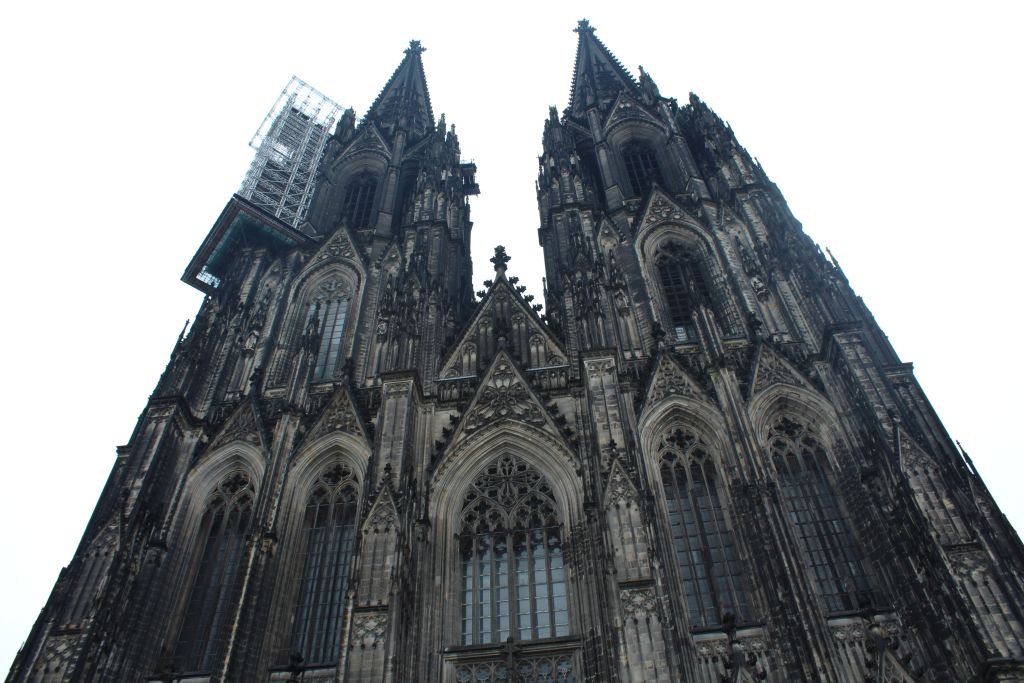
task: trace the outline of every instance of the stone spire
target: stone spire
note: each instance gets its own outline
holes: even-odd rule
[[[589,106],[611,100],[624,89],[635,96],[639,96],[639,88],[633,77],[612,53],[595,35],[595,30],[586,19],[580,19],[575,30],[579,38],[569,103],[570,111],[581,111]]]
[[[418,40],[411,40],[405,52],[405,56],[368,111],[365,120],[376,122],[381,129],[391,131],[397,128],[403,128],[417,137],[433,129],[434,120],[421,56],[425,49]]]

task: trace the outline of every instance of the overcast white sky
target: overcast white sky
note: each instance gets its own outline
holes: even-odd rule
[[[489,276],[492,245],[506,244],[514,273],[540,298],[541,269],[534,186],[542,127],[548,105],[566,106],[574,55],[576,19],[587,16],[601,38],[633,73],[641,63],[667,95],[684,101],[692,89],[725,119],[783,192],[810,236],[831,249],[905,361],[915,362],[917,375],[950,433],[965,446],[1013,523],[1024,527],[1020,430],[1022,317],[1018,265],[1024,255],[1019,200],[1024,152],[1021,17],[1018,3],[766,3],[762,2],[618,3],[536,3],[429,3],[292,3],[6,3],[0,13],[3,158],[0,177],[5,265],[0,271],[5,333],[0,339],[4,449],[0,518],[7,559],[0,564],[0,672],[7,669],[64,564],[69,561],[120,444],[126,443],[186,319],[194,316],[202,296],[178,279],[252,159],[246,142],[293,73],[362,115],[400,60],[410,37],[421,40],[434,111],[456,124],[465,158],[477,161],[482,194],[473,201],[476,284]]]

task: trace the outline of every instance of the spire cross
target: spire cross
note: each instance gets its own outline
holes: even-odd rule
[[[588,19],[584,18],[579,20],[577,28],[574,29],[574,32],[581,33],[593,33],[595,28],[591,26]]]
[[[404,51],[406,55],[411,54],[419,55],[426,51],[426,48],[424,48],[419,40],[410,40],[408,48]]]

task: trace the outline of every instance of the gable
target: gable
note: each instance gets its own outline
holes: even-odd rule
[[[236,441],[240,441],[250,444],[259,448],[263,448],[264,444],[259,420],[251,400],[245,398],[221,427],[211,441],[207,451],[211,452],[223,446]]]
[[[540,320],[536,313],[503,274],[499,272],[494,283],[479,304],[471,320],[451,348],[439,371],[439,379],[478,376],[483,369],[489,366],[499,351],[504,349],[521,366],[529,369],[564,365],[568,357],[562,344]]]
[[[713,404],[711,398],[697,382],[667,353],[663,352],[659,357],[650,379],[644,401],[645,408],[671,396],[677,396],[687,399],[699,400],[706,403]]]
[[[389,160],[391,154],[387,144],[374,124],[370,123],[361,127],[355,138],[339,157],[339,162],[364,153],[374,154]]]
[[[619,95],[609,113],[604,126],[606,136],[614,127],[627,122],[648,124],[664,131],[664,125],[641,104],[624,92]]]
[[[328,434],[335,432],[344,432],[358,437],[364,441],[368,441],[366,431],[362,424],[355,407],[354,403],[347,387],[343,386],[337,389],[314,424],[305,437],[304,443],[311,443]]]
[[[806,389],[812,388],[809,382],[794,366],[766,344],[761,344],[753,368],[750,383],[750,398],[776,384],[787,384]]]

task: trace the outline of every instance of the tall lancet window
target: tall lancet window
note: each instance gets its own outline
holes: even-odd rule
[[[370,173],[362,173],[351,179],[345,189],[342,207],[342,216],[349,228],[353,230],[372,227],[372,211],[378,182],[376,176]]]
[[[633,142],[628,144],[623,148],[622,155],[624,165],[633,196],[638,196],[648,191],[655,182],[662,186],[665,185],[655,152],[648,144],[641,142]]]
[[[828,465],[827,454],[813,433],[806,427],[785,417],[773,427],[769,435],[769,444],[787,511],[827,611],[831,613],[862,609],[870,604],[870,590],[858,547],[841,510],[826,472]]]
[[[685,605],[692,627],[701,628],[722,624],[728,614],[742,623],[751,619],[749,600],[741,582],[742,568],[738,560],[732,534],[726,522],[714,465],[703,442],[691,434],[677,430],[666,438],[661,460],[661,475],[676,561],[682,583]]]
[[[358,483],[350,469],[338,463],[320,476],[307,503],[304,520],[305,554],[304,568],[299,580],[297,592],[291,651],[301,653],[306,664],[329,664],[336,661],[339,654],[347,581],[356,534]]]
[[[315,328],[319,336],[319,345],[316,350],[313,374],[313,382],[330,381],[340,373],[342,364],[341,353],[344,329],[351,293],[344,281],[337,279],[331,279],[320,283],[309,305],[307,321],[307,328]]]
[[[671,329],[670,333],[678,342],[692,342],[698,340],[693,315],[699,302],[711,303],[710,290],[703,266],[697,255],[675,242],[670,242],[659,248],[655,258]]]
[[[223,642],[245,549],[245,537],[250,525],[254,492],[250,479],[243,473],[237,472],[226,479],[219,485],[202,518],[197,536],[202,542],[202,552],[175,647],[173,657],[175,670],[181,672],[207,672],[215,666],[215,658]]]
[[[491,464],[472,484],[463,504],[460,537],[462,580],[462,610],[461,633],[463,644],[501,644],[510,638],[521,641],[569,635],[569,625],[566,581],[562,544],[562,528],[550,487],[544,478],[519,458],[506,454]]]

